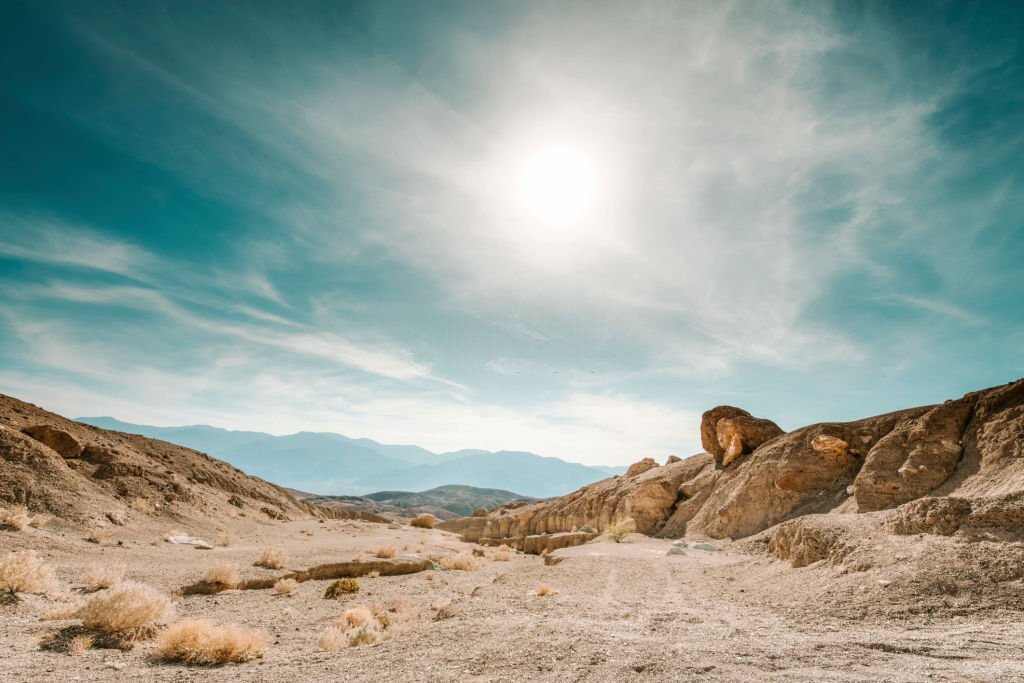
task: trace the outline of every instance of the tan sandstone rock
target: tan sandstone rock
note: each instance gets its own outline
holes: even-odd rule
[[[704,412],[701,419],[700,432],[702,446],[706,452],[712,455],[716,463],[721,464],[725,453],[724,449],[719,442],[717,426],[720,419],[741,416],[751,416],[747,411],[733,406],[721,405]]]
[[[750,453],[764,443],[783,434],[783,430],[770,420],[748,416],[735,416],[735,417],[719,419],[717,426],[717,432],[719,443],[723,450],[722,466],[727,467],[743,454]]]
[[[625,476],[630,477],[636,476],[659,466],[657,462],[652,458],[647,457],[633,464],[628,468]]]
[[[82,453],[83,447],[72,435],[51,425],[43,424],[24,428],[22,432],[50,448],[65,458],[77,458]]]

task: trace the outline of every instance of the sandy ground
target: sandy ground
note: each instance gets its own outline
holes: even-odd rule
[[[670,543],[634,535],[621,545],[602,540],[555,553],[563,561],[549,567],[537,556],[515,555],[510,562],[488,561],[482,569],[361,579],[362,593],[343,603],[322,598],[327,581],[304,582],[293,597],[281,597],[266,589],[181,597],[176,604],[178,617],[200,617],[261,629],[271,637],[263,659],[244,664],[202,669],[152,662],[146,642],[129,651],[93,650],[75,655],[40,650],[40,641],[62,624],[41,619],[59,604],[31,596],[12,606],[0,606],[0,681],[524,681],[1024,681],[1024,632],[1017,612],[951,613],[908,618],[866,614],[801,599],[801,588],[832,580],[825,568],[793,569],[783,563],[734,551],[712,552],[690,549],[683,556],[666,556]],[[470,548],[445,532],[362,523],[309,521],[281,523],[239,522],[233,547],[198,550],[161,541],[165,528],[118,528],[112,545],[100,547],[71,532],[54,529],[0,532],[0,551],[34,547],[56,567],[63,582],[76,587],[84,567],[95,561],[127,563],[127,577],[171,591],[198,580],[214,559],[237,561],[246,579],[283,573],[251,566],[263,547],[281,548],[288,556],[291,569],[353,558],[358,552],[393,544],[401,554],[449,554]],[[330,653],[317,650],[319,633],[350,605],[404,599],[419,609],[421,619],[412,631],[392,641]],[[437,599],[450,602],[451,618],[435,621]],[[559,592],[546,598],[535,594],[543,582]]]

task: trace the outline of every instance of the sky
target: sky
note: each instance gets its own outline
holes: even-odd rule
[[[465,448],[525,450],[587,464],[611,465],[700,451],[699,414],[717,404],[737,405],[790,429],[814,422],[846,420],[943,400],[1024,376],[1024,5],[987,2],[239,2],[8,2],[0,10],[0,390],[67,416],[102,415],[155,425],[205,424],[270,432],[327,431],[444,451]]]

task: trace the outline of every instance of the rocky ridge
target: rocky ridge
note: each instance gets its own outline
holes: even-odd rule
[[[161,517],[180,522],[193,522],[200,528],[212,520],[243,515],[270,520],[303,519],[313,517],[345,517],[349,515],[299,501],[277,486],[252,476],[200,452],[158,440],[82,425],[9,396],[0,395],[0,507],[17,503],[36,513],[47,513],[67,522],[86,525],[121,526],[134,517]]]
[[[558,499],[514,508],[499,508],[488,515],[445,522],[442,527],[484,544],[507,543],[536,553],[582,542],[627,518],[635,522],[638,533],[673,538],[688,536],[728,539],[752,538],[775,554],[802,564],[824,559],[836,548],[843,524],[868,523],[887,533],[927,533],[1021,540],[1024,527],[1024,379],[935,405],[918,407],[854,421],[814,424],[785,434],[776,424],[731,406],[719,406],[705,413],[700,427],[705,453],[659,466],[648,458],[633,466],[626,475],[603,480]]]

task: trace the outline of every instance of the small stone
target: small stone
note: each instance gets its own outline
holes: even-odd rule
[[[712,544],[704,542],[700,542],[698,543],[694,543],[689,546],[691,548],[711,552],[718,552],[720,549],[716,546]]]

